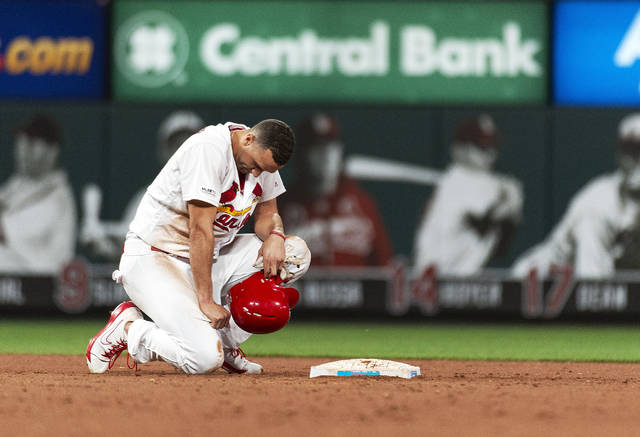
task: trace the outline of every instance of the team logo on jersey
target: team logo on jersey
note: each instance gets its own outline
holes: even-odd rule
[[[220,201],[221,204],[226,204],[232,202],[235,198],[239,190],[239,184],[234,181],[231,188],[225,191],[221,194]]]
[[[181,24],[170,14],[160,11],[145,11],[131,17],[117,29],[114,45],[114,60],[119,71],[130,81],[139,86],[150,88],[160,87],[172,82],[178,85],[184,84],[186,80],[183,73],[189,54],[189,41],[187,33]]]
[[[249,206],[242,209],[236,209],[231,203],[236,197],[239,190],[238,184],[234,182],[231,188],[222,193],[219,206],[217,208],[218,214],[214,223],[214,226],[225,231],[232,229],[240,228],[245,225],[251,216],[251,212],[255,203],[262,197],[263,191],[261,186],[258,182],[252,191],[253,197]]]
[[[217,211],[220,213],[226,213],[227,215],[236,216],[241,216],[245,214],[251,210],[253,205],[254,201],[251,206],[248,207],[243,209],[236,210],[233,206],[234,205],[221,205],[217,207]]]
[[[263,193],[263,190],[260,184],[258,183],[256,183],[256,185],[252,193],[254,196],[254,202],[261,198]]]

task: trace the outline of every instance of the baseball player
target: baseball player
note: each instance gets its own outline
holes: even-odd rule
[[[616,269],[640,269],[640,263],[640,188],[640,113],[634,113],[623,118],[619,124],[617,145],[619,164],[618,170],[595,178],[575,194],[562,218],[545,241],[529,250],[516,261],[512,271],[515,276],[522,277],[535,268],[543,276],[547,275],[552,265],[573,266],[575,276],[585,278],[603,278],[613,275]]]
[[[491,116],[484,114],[463,121],[457,128],[452,146],[453,163],[447,168],[426,208],[426,213],[419,224],[414,243],[414,265],[418,276],[428,268],[435,267],[437,274],[464,276],[476,273],[496,254],[504,249],[521,218],[523,198],[521,184],[515,179],[492,171],[498,152],[498,132]]]
[[[76,209],[73,194],[66,172],[58,166],[61,143],[60,127],[54,120],[42,115],[37,115],[16,130],[14,141],[15,172],[0,188],[0,273],[38,274],[55,275],[74,256],[76,225]]]
[[[112,314],[108,324],[90,341],[86,355],[89,371],[101,374],[110,368],[117,357],[125,348],[137,364],[160,359],[190,374],[211,372],[221,367],[230,372],[245,373],[262,373],[262,366],[248,360],[239,347],[250,335],[233,320],[225,303],[229,289],[264,269],[264,281],[278,276],[291,283],[305,273],[309,266],[310,254],[303,240],[285,235],[275,199],[285,191],[278,171],[288,160],[294,148],[294,134],[283,121],[268,119],[252,127],[230,122],[207,127],[190,137],[169,160],[145,193],[129,231],[117,275],[132,301],[120,304]],[[252,215],[256,234],[237,234]],[[141,309],[152,321],[142,319]]]
[[[288,229],[306,241],[314,255],[314,266],[352,266],[385,265],[390,262],[392,255],[391,243],[375,202],[355,181],[343,173],[343,155],[344,147],[337,119],[327,114],[319,113],[305,119],[297,126],[296,135],[299,145],[296,160],[296,180],[295,189],[283,196],[281,208],[283,220]]]
[[[121,253],[121,248],[130,224],[134,218],[137,209],[146,191],[146,186],[135,193],[128,203],[120,221],[106,221],[98,219],[102,195],[101,189],[92,183],[84,188],[83,197],[83,214],[80,232],[80,242],[86,245],[96,254],[109,259],[118,259]],[[158,160],[164,165],[186,139],[205,126],[204,122],[194,111],[180,110],[171,113],[160,125],[157,136],[157,150]]]

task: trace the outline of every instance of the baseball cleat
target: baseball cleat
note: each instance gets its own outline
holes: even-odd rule
[[[105,327],[91,339],[88,345],[86,353],[86,360],[90,373],[103,373],[112,368],[119,355],[127,348],[124,329],[126,322],[133,321],[143,318],[141,312],[133,302],[128,301],[120,304],[112,311],[110,318]]]
[[[230,373],[246,374],[259,374],[263,373],[262,365],[249,361],[244,353],[240,348],[234,349],[228,349],[224,348],[224,361],[222,367],[225,370]]]

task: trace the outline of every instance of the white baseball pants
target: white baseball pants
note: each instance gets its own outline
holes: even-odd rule
[[[235,349],[252,335],[239,328],[231,318],[229,327],[217,331],[211,327],[210,321],[199,309],[190,266],[187,262],[158,251],[152,251],[149,245],[137,238],[127,238],[119,268],[122,274],[122,283],[131,300],[153,321],[137,320],[131,324],[128,333],[128,351],[138,364],[160,359],[190,374],[197,374],[211,372],[221,367],[224,359],[224,349]],[[212,270],[214,301],[220,305],[229,288],[260,270],[253,266],[262,242],[255,234],[238,234],[233,242],[222,248]],[[294,282],[308,270],[310,259],[306,245],[303,240],[294,237],[287,239],[286,256],[305,259],[304,263],[286,266],[294,276],[288,283]]]

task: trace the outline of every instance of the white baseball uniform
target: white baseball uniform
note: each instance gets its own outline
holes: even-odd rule
[[[521,215],[523,198],[520,183],[512,178],[454,163],[446,170],[438,184],[427,211],[418,227],[414,243],[415,262],[414,267],[418,275],[428,266],[435,266],[439,274],[452,275],[467,275],[474,274],[485,265],[501,237],[500,227],[490,226],[485,233],[481,234],[468,223],[469,217],[487,217],[493,222],[508,219],[518,221]]]
[[[72,190],[65,172],[59,169],[50,172],[38,180],[19,174],[12,175],[0,189],[0,224],[5,234],[5,242],[0,244],[0,272],[24,274],[42,274],[53,275],[58,274],[63,265],[75,255],[76,208]]]
[[[262,172],[257,178],[250,174],[240,176],[233,157],[230,130],[247,129],[245,125],[227,123],[207,127],[189,138],[170,159],[147,190],[130,227],[120,264],[124,289],[135,304],[154,321],[136,320],[130,327],[128,335],[128,351],[136,361],[142,363],[159,358],[189,373],[203,373],[220,367],[223,359],[223,348],[235,349],[251,335],[231,321],[230,327],[216,331],[209,324],[210,320],[199,310],[189,262],[189,221],[187,201],[199,200],[218,207],[214,226],[215,242],[212,274],[214,301],[219,304],[224,303],[224,295],[230,287],[259,270],[253,266],[263,241],[253,234],[236,235],[252,214],[257,204],[273,199],[285,191],[279,172]],[[294,255],[300,250],[299,239],[288,238],[285,245],[286,256]],[[310,259],[305,264],[287,266],[296,279],[307,271]]]
[[[571,201],[567,211],[546,240],[542,243],[530,249],[517,260],[513,268],[513,275],[524,276],[534,267],[543,275],[547,274],[551,265],[569,265],[574,267],[575,276],[597,278],[611,276],[615,271],[615,261],[624,248],[620,247],[619,235],[640,227],[640,204],[622,195],[623,174],[619,171],[613,173],[597,177],[580,190]]]

